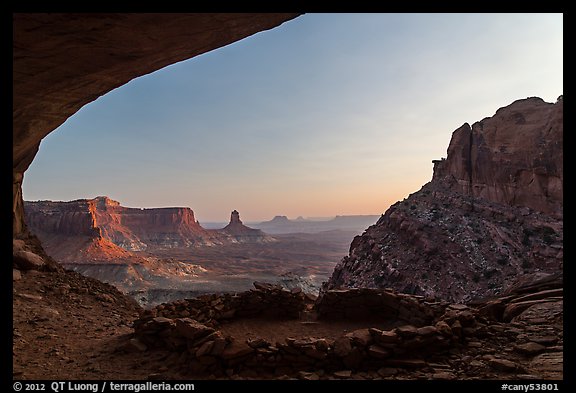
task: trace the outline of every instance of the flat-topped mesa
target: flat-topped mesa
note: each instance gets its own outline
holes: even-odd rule
[[[152,208],[132,208],[121,206],[120,203],[104,196],[91,199],[83,199],[67,202],[53,202],[49,201],[25,202],[25,209],[26,221],[31,230],[43,241],[56,236],[83,235],[100,237],[110,241],[116,245],[130,251],[140,251],[153,247],[171,248],[176,247],[187,247],[197,245],[210,245],[218,242],[217,235],[202,228],[195,219],[194,213],[190,208],[184,207]]]
[[[110,226],[116,223],[120,223],[125,226],[140,237],[146,238],[150,237],[152,232],[160,232],[164,233],[177,232],[183,235],[195,235],[205,230],[197,223],[194,213],[190,208],[184,207],[148,208],[130,208],[117,205],[106,205],[105,209],[97,209],[96,212],[98,222],[100,226]]]
[[[25,202],[25,217],[30,230],[41,240],[49,254],[62,261],[73,262],[87,260],[85,249],[89,249],[90,260],[98,259],[100,253],[108,261],[113,255],[127,259],[125,251],[151,251],[155,249],[178,248],[221,245],[233,243],[258,243],[275,241],[275,239],[260,230],[250,228],[243,225],[236,210],[232,212],[230,224],[221,230],[206,230],[197,222],[193,211],[187,207],[142,208],[123,207],[120,203],[105,196],[100,196],[92,199],[82,199],[65,202],[42,201],[32,202]]]
[[[107,226],[100,226],[98,217],[102,215],[101,211],[108,208],[112,209],[120,204],[106,197],[98,197],[93,199],[82,199],[66,202],[39,201],[35,202],[25,202],[25,219],[31,231],[42,241],[47,253],[59,262],[64,264],[73,263],[79,264],[94,263],[123,263],[128,261],[137,263],[141,262],[141,258],[137,258],[130,252],[112,242],[103,230]]]

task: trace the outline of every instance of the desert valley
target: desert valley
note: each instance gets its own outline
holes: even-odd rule
[[[42,201],[25,203],[26,220],[30,229],[42,242],[47,252],[67,268],[111,284],[133,297],[144,306],[156,305],[163,302],[210,293],[236,292],[250,290],[254,281],[278,282],[288,289],[300,287],[307,293],[316,296],[322,283],[327,280],[341,257],[347,253],[351,238],[362,233],[363,229],[376,222],[379,216],[344,216],[329,220],[292,220],[279,216],[268,222],[254,223],[254,227],[262,227],[275,235],[243,225],[237,210],[231,213],[230,222],[219,229],[205,229],[195,219],[191,208],[165,208],[151,209],[127,208],[105,196],[92,199],[63,202]]]

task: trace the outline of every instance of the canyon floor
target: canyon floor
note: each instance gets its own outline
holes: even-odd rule
[[[361,380],[496,379],[562,380],[563,376],[563,332],[562,301],[552,302],[515,322],[493,325],[492,333],[481,340],[474,340],[451,350],[449,355],[432,363],[421,364],[418,368],[388,368],[380,370],[329,372],[324,371],[268,374],[259,374],[252,371],[221,376],[209,375],[192,375],[187,367],[179,363],[169,351],[157,349],[144,351],[125,349],[133,331],[131,325],[142,310],[134,301],[111,286],[72,272],[49,272],[27,271],[13,282],[13,378],[18,380],[33,379],[135,380],[158,379],[168,380],[229,379],[357,379]],[[314,323],[298,320],[283,321],[260,319],[244,319],[222,324],[219,328],[224,334],[239,338],[264,337],[269,340],[282,340],[288,337],[337,337],[347,332],[364,327],[390,328],[390,322],[382,322],[378,325],[360,321],[320,322]],[[538,341],[539,346],[525,343]]]
[[[279,275],[289,271],[301,276],[313,275],[328,278],[337,262],[348,253],[351,239],[359,233],[352,231],[335,230],[317,233],[298,233],[274,235],[277,241],[270,243],[240,243],[223,245],[216,247],[200,247],[193,250],[178,248],[155,251],[155,255],[161,257],[169,257],[200,265],[205,268],[212,274],[270,274]]]
[[[181,266],[186,265],[200,267],[190,269],[194,274],[189,274],[182,269],[178,271],[165,269],[160,262],[155,270],[147,269],[155,275],[147,275],[143,281],[143,274],[135,274],[136,268],[128,269],[128,265],[117,266],[112,264],[68,265],[66,267],[88,276],[115,285],[124,292],[130,294],[144,307],[150,307],[161,303],[208,293],[235,292],[250,290],[254,281],[273,282],[282,281],[286,287],[300,286],[305,292],[317,294],[322,283],[328,280],[335,266],[348,251],[350,240],[359,233],[355,231],[334,230],[316,233],[299,233],[274,235],[276,241],[264,243],[235,243],[211,247],[207,246],[191,248],[164,248],[135,254],[145,257],[150,256],[156,260],[175,261]]]

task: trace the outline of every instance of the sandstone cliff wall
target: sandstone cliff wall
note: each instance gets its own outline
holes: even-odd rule
[[[510,281],[528,273],[557,273],[563,269],[563,105],[561,97],[554,105],[537,98],[528,98],[499,109],[493,117],[486,118],[470,126],[466,124],[454,131],[445,159],[434,161],[433,180],[405,199],[391,206],[374,225],[352,241],[349,254],[336,267],[324,289],[350,287],[392,288],[402,292],[439,298],[451,301],[464,301],[498,294],[507,289]]]
[[[433,181],[448,180],[453,190],[465,195],[469,195],[512,206],[525,206],[540,212],[562,217],[563,195],[563,100],[559,99],[556,104],[547,103],[536,97],[516,101],[506,107],[500,109],[492,116],[470,125],[466,123],[454,132],[447,151],[447,159],[435,161]]]
[[[216,232],[207,231],[198,224],[191,209],[178,207],[145,209],[122,207],[118,202],[105,197],[98,197],[93,199],[85,199],[67,202],[53,202],[49,201],[25,202],[26,221],[31,230],[42,239],[48,236],[76,236],[80,235],[91,236],[105,239],[127,250],[134,251],[140,251],[156,247],[187,247],[197,245],[210,245],[221,240]]]

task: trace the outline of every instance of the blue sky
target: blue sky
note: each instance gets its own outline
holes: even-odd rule
[[[563,92],[563,14],[306,14],[281,26],[136,79],[85,106],[42,141],[39,152],[24,178],[24,200],[68,200],[106,195],[129,207],[191,206],[200,221],[227,221],[231,210],[238,209],[244,221],[270,220],[274,215],[301,216],[332,216],[346,214],[381,214],[395,202],[416,191],[432,177],[432,160],[445,156],[452,132],[465,122],[474,123],[516,100],[536,95],[551,103]]]

